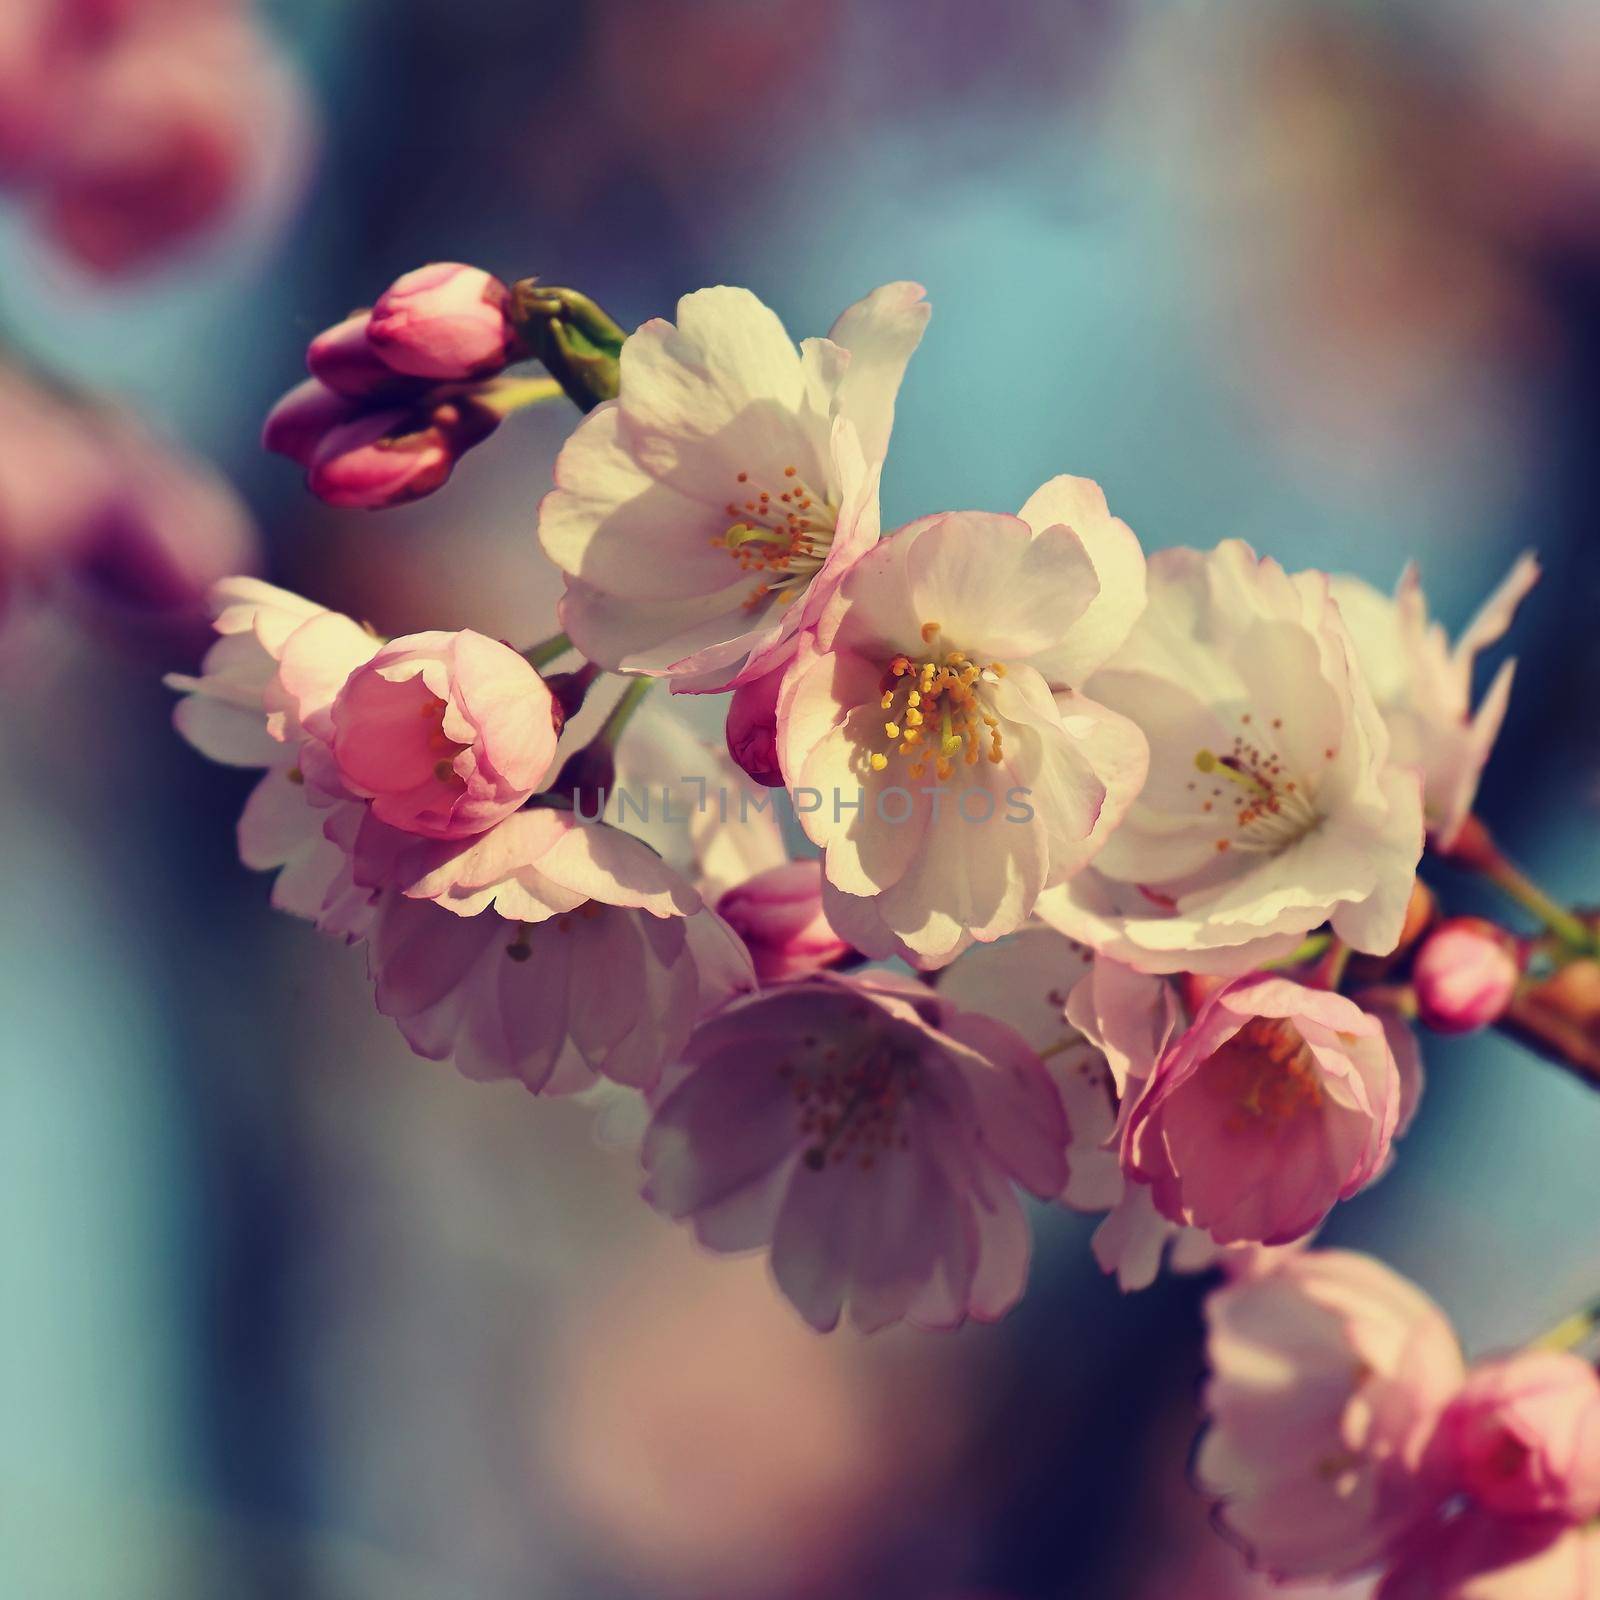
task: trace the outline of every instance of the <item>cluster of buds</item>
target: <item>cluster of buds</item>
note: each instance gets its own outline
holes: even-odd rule
[[[524,353],[507,314],[509,291],[499,280],[478,268],[439,262],[405,274],[368,310],[357,311],[316,336],[306,353],[310,378],[284,396],[268,417],[263,436],[264,447],[304,466],[310,491],[331,505],[377,509],[432,494],[447,481],[460,457],[491,434],[505,415],[500,374]]]
[[[264,447],[305,467],[310,491],[332,506],[386,509],[429,495],[447,482],[460,458],[491,435],[509,413],[565,391],[587,408],[613,390],[622,334],[584,297],[526,282],[512,289],[483,269],[459,263],[432,263],[402,275],[367,309],[354,312],[312,339],[306,357],[310,377],[283,397],[268,416],[263,435]],[[553,375],[543,380],[506,377],[507,367],[536,355]]]

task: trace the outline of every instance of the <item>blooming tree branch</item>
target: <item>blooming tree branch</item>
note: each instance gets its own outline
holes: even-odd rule
[[[376,1003],[419,1054],[553,1096],[609,1084],[640,1101],[644,1199],[715,1251],[766,1250],[779,1289],[813,1327],[949,1326],[1001,1316],[1025,1290],[1030,1232],[1020,1193],[1099,1215],[1093,1254],[1129,1290],[1171,1268],[1224,1272],[1208,1303],[1211,1420],[1197,1465],[1224,1528],[1279,1578],[1381,1572],[1383,1597],[1487,1595],[1473,1575],[1507,1566],[1545,1584],[1600,1559],[1600,1378],[1577,1356],[1550,1346],[1469,1367],[1442,1312],[1377,1261],[1305,1247],[1331,1209],[1383,1177],[1420,1109],[1423,1037],[1498,1028],[1600,1088],[1600,951],[1593,922],[1556,903],[1507,860],[1471,808],[1510,701],[1510,661],[1474,703],[1475,658],[1503,637],[1540,569],[1524,556],[1455,641],[1430,617],[1414,568],[1390,597],[1355,579],[1288,570],[1239,541],[1146,553],[1091,480],[1055,476],[1013,513],[940,511],[885,534],[877,498],[900,386],[930,317],[919,285],[885,284],[801,342],[748,290],[705,288],[628,336],[585,295],[444,263],[419,269],[311,343],[311,381],[278,405],[266,435],[334,503],[381,507],[436,490],[507,410],[563,392],[582,412],[539,511],[538,541],[566,578],[557,634],[521,651],[465,630],[383,641],[312,602],[242,579],[217,588],[214,643],[197,677],[175,678],[178,729],[208,756],[263,771],[239,828],[245,863],[277,871],[274,903],[367,948]],[[1539,937],[1442,911],[1417,872],[1428,858],[1478,872],[1542,925]],[[701,746],[646,696],[658,680],[676,694],[727,695],[726,753]],[[625,682],[595,737],[574,748],[572,716],[607,672]],[[820,854],[791,861],[773,812],[781,797]],[[539,361],[549,377],[508,377],[517,361]]]

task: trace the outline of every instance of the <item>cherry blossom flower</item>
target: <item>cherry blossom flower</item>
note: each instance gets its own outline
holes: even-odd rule
[[[1154,1207],[1171,1220],[1206,1230],[1218,1243],[1284,1244],[1311,1232],[1338,1200],[1351,1197],[1379,1174],[1398,1123],[1402,1093],[1400,1074],[1382,1022],[1342,996],[1272,977],[1236,980],[1211,995],[1184,1033],[1162,1054],[1123,1131],[1121,1158],[1126,1173],[1149,1186]]]
[[[349,675],[330,707],[332,753],[345,789],[372,802],[372,814],[392,827],[449,840],[479,833],[516,811],[539,787],[556,754],[558,712],[542,679],[520,654],[504,644],[469,630],[414,634],[391,641]]]
[[[1129,529],[1110,515],[1096,485],[1058,478],[1037,492],[1017,517],[958,512],[922,519],[878,546],[851,568],[785,680],[779,704],[779,756],[805,830],[825,850],[828,916],[839,934],[872,956],[898,955],[929,967],[947,962],[973,941],[988,942],[1020,926],[1045,886],[1068,878],[1103,847],[1143,782],[1147,749],[1138,729],[1075,688],[1121,640],[1142,605],[1142,556]]]
[[[1086,684],[1086,694],[1140,726],[1150,742],[1150,777],[1138,799],[1091,869],[1042,898],[1038,914],[1074,938],[1144,971],[1235,974],[1291,953],[1308,932],[1328,920],[1339,937],[1359,951],[1387,954],[1399,939],[1423,841],[1419,779],[1390,763],[1388,734],[1355,664],[1350,639],[1321,574],[1292,575],[1236,540],[1205,554],[1184,549],[1162,551],[1150,561],[1150,602],[1124,647]]]
[[[1567,1351],[1534,1349],[1476,1365],[1447,1411],[1442,1426],[1443,1445],[1459,1483],[1485,1511],[1508,1517],[1558,1517],[1576,1525],[1600,1515],[1600,1377],[1591,1363]]]
[[[1506,931],[1480,918],[1450,918],[1438,924],[1423,942],[1413,963],[1412,980],[1421,1022],[1438,1032],[1467,1033],[1491,1025],[1506,1012],[1523,972],[1516,941]]]
[[[323,931],[355,938],[365,931],[375,895],[354,882],[347,842],[360,820],[361,802],[347,798],[340,787],[308,782],[305,758],[321,748],[313,730],[326,736],[328,709],[347,675],[379,649],[381,642],[347,617],[253,578],[232,578],[216,585],[211,596],[217,638],[205,656],[199,677],[169,674],[167,684],[185,694],[174,709],[175,728],[198,751],[221,764],[265,769],[240,818],[237,834],[241,859],[249,868],[276,871],[272,905],[315,922]]]
[[[608,667],[670,678],[678,691],[716,691],[739,685],[782,665],[849,565],[878,539],[878,479],[892,426],[896,391],[930,314],[919,285],[892,282],[845,311],[824,339],[807,339],[798,350],[776,315],[747,290],[715,286],[682,298],[676,325],[659,318],[646,323],[622,345],[619,397],[593,410],[564,446],[540,514],[540,543],[568,578],[562,623],[582,653]]]
[[[429,1059],[449,1059],[470,1079],[517,1079],[533,1092],[570,1093],[592,1087],[600,1076],[637,1088],[653,1087],[664,1064],[678,1057],[698,1019],[755,983],[743,946],[687,882],[641,841],[608,824],[583,822],[571,812],[541,807],[521,810],[474,839],[412,842],[385,857],[381,879],[387,883],[368,942],[378,1010],[394,1019],[413,1050]]]
[[[1028,1227],[1015,1188],[1046,1198],[1064,1182],[1065,1128],[1059,1098],[1040,1060],[1009,1027],[955,1008],[923,987],[885,972],[850,976],[824,973],[740,1001],[698,1028],[657,1101],[643,1147],[649,1203],[671,1217],[689,1219],[701,1243],[723,1252],[769,1245],[775,1281],[809,1324],[823,1332],[835,1327],[845,1309],[863,1332],[903,1319],[931,1328],[999,1317],[1023,1291],[1029,1250]]]
[[[1218,1501],[1218,1523],[1260,1566],[1279,1578],[1341,1577],[1381,1561],[1433,1513],[1446,1489],[1422,1469],[1440,1416],[1461,1385],[1465,1366],[1448,1319],[1414,1286],[1368,1256],[1318,1249],[1283,1258],[1269,1273],[1234,1281],[1212,1292],[1206,1301],[1208,1378],[1203,1398],[1210,1421],[1195,1462],[1202,1490]]]
[[[1011,1025],[1042,1055],[1061,1096],[1068,1121],[1067,1180],[1059,1199],[1074,1210],[1102,1216],[1090,1243],[1097,1263],[1127,1292],[1151,1285],[1164,1264],[1187,1274],[1221,1265],[1233,1274],[1257,1270],[1280,1253],[1249,1241],[1223,1246],[1200,1229],[1167,1218],[1156,1208],[1149,1185],[1125,1177],[1118,1155],[1123,1130],[1169,1043],[1185,1027],[1188,1015],[1173,983],[1095,956],[1052,929],[1034,924],[995,944],[974,946],[939,974],[939,993],[966,1009],[980,1010]]]
[[[1530,553],[1521,556],[1453,646],[1439,623],[1430,621],[1416,565],[1407,566],[1392,599],[1357,578],[1335,577],[1331,588],[1355,645],[1358,662],[1390,732],[1392,759],[1399,765],[1419,767],[1423,774],[1425,814],[1430,837],[1439,849],[1448,850],[1472,809],[1479,781],[1506,714],[1516,661],[1503,662],[1475,712],[1472,708],[1473,671],[1478,654],[1505,636],[1520,603],[1540,577],[1540,565]]]

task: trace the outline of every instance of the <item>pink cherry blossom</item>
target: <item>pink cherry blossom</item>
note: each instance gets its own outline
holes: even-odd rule
[[[57,68],[22,176],[28,197],[46,234],[79,263],[97,274],[121,275],[156,264],[226,219],[279,213],[298,185],[309,121],[300,85],[277,50],[247,15],[220,6],[203,9],[139,7],[113,25],[85,31],[82,46]]]
[[[1523,970],[1515,941],[1506,931],[1479,918],[1464,917],[1442,921],[1426,938],[1416,956],[1412,974],[1420,1021],[1437,1032],[1468,1033],[1488,1026],[1502,1017],[1515,992]]]
[[[204,623],[206,592],[222,575],[247,569],[257,561],[256,534],[242,503],[221,476],[150,432],[127,414],[108,406],[68,403],[19,373],[0,369],[0,593],[84,613],[95,630],[130,645],[187,646]]]
[[[1402,1092],[1399,1072],[1382,1022],[1342,996],[1271,977],[1238,980],[1217,991],[1201,1008],[1190,1027],[1163,1053],[1123,1131],[1121,1158],[1127,1175],[1150,1186],[1154,1207],[1170,1220],[1206,1230],[1218,1243],[1287,1243],[1313,1230],[1336,1202],[1357,1193],[1381,1170],[1398,1122]]]
[[[1535,1349],[1476,1365],[1443,1418],[1442,1443],[1460,1484],[1484,1510],[1509,1517],[1545,1516],[1579,1524],[1600,1515],[1600,1378],[1592,1364],[1569,1352]]]
[[[815,1329],[831,1330],[845,1311],[864,1332],[901,1320],[934,1327],[998,1318],[1020,1297],[1026,1274],[1030,1238],[1016,1187],[1043,1197],[1057,1193],[1064,1179],[1065,1127],[1059,1099],[1044,1066],[1019,1036],[1001,1023],[959,1010],[919,985],[883,972],[854,976],[820,973],[736,1003],[698,1028],[657,1100],[643,1147],[647,1200],[670,1217],[690,1219],[700,1242],[721,1252],[768,1246],[777,1285]]]
[[[679,301],[676,325],[659,318],[644,324],[622,347],[619,397],[593,410],[564,446],[540,513],[540,543],[568,578],[562,623],[584,654],[608,667],[670,678],[678,691],[717,691],[750,681],[784,664],[849,565],[878,539],[878,479],[892,427],[896,392],[930,314],[919,285],[893,282],[844,311],[825,339],[807,339],[798,350],[776,315],[745,289],[706,288]]]
[[[764,984],[795,978],[834,965],[851,953],[851,946],[834,932],[823,911],[821,864],[816,859],[790,862],[759,874],[727,892],[717,904],[718,913],[742,937],[751,954],[757,977]]]
[[[389,642],[350,675],[330,707],[332,752],[345,788],[371,801],[374,816],[394,827],[440,839],[459,838],[484,831],[519,808],[536,791],[556,756],[556,714],[551,694],[537,672],[514,649],[470,630],[409,635]]]
[[[1357,950],[1385,955],[1399,939],[1424,838],[1418,776],[1389,761],[1389,734],[1355,665],[1353,647],[1322,574],[1291,574],[1236,540],[1210,551],[1163,550],[1150,563],[1149,604],[1122,648],[1085,686],[1089,696],[1137,724],[1150,741],[1150,780],[1092,868],[1041,898],[1039,914],[1065,933],[1119,960],[1147,971],[1237,974],[1288,954],[1324,921]]]
[[[1516,661],[1503,662],[1475,712],[1472,708],[1473,673],[1477,655],[1507,633],[1520,603],[1540,577],[1540,565],[1531,554],[1523,554],[1453,646],[1439,623],[1430,621],[1416,566],[1408,566],[1392,600],[1354,578],[1334,578],[1331,589],[1355,643],[1359,664],[1390,732],[1394,762],[1423,771],[1425,811],[1430,837],[1439,848],[1448,850],[1471,811],[1481,775],[1505,718]]]
[[[785,680],[779,704],[779,755],[803,825],[825,853],[830,918],[843,936],[874,957],[898,955],[929,967],[947,962],[973,941],[989,942],[1020,926],[1045,886],[1069,878],[1104,846],[1144,781],[1146,746],[1138,729],[1074,688],[1131,626],[1142,602],[1142,557],[1130,531],[1110,515],[1097,487],[1082,480],[1058,478],[1035,494],[1018,517],[954,512],[913,523],[862,557],[845,578]]]
[[[1600,1526],[1576,1528],[1558,1519],[1523,1518],[1507,1520],[1470,1512],[1427,1528],[1407,1541],[1399,1559],[1375,1591],[1374,1600],[1593,1600],[1600,1592]]]
[[[397,854],[385,840],[380,877],[387,884],[368,943],[378,1010],[394,1019],[413,1050],[429,1059],[451,1059],[468,1078],[519,1080],[533,1092],[570,1093],[592,1087],[600,1076],[637,1088],[649,1088],[682,1050],[697,1020],[755,982],[743,946],[687,882],[640,841],[604,823],[582,823],[570,812],[540,808],[518,811],[484,834],[465,841],[414,841]],[[357,874],[365,877],[358,841]]]
[[[1102,1216],[1090,1243],[1096,1261],[1126,1292],[1149,1287],[1164,1263],[1177,1272],[1198,1272],[1220,1265],[1232,1273],[1259,1269],[1274,1252],[1252,1243],[1221,1246],[1203,1231],[1168,1219],[1155,1208],[1148,1185],[1126,1179],[1117,1155],[1122,1132],[1161,1055],[1186,1016],[1174,984],[1093,955],[1050,928],[1035,925],[993,944],[973,946],[940,974],[939,992],[963,1008],[982,1011],[1014,1027],[1044,1059],[1061,1096],[1068,1121],[1067,1180],[1059,1199],[1072,1209]]]
[[[1210,1421],[1197,1455],[1195,1472],[1203,1491],[1219,1502],[1216,1519],[1258,1565],[1280,1578],[1339,1577],[1378,1563],[1433,1514],[1446,1490],[1422,1469],[1439,1418],[1465,1376],[1460,1349],[1447,1319],[1416,1287],[1368,1256],[1317,1249],[1285,1257],[1265,1274],[1242,1278],[1213,1291],[1206,1301],[1208,1377],[1203,1402]]]
[[[371,347],[392,371],[435,381],[464,381],[499,373],[517,353],[518,340],[508,316],[509,291],[499,279],[481,269],[458,263],[434,263],[409,271],[388,288],[374,306],[366,333]]]

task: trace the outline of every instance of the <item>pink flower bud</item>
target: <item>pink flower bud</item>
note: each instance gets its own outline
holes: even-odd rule
[[[314,378],[301,383],[281,397],[271,410],[263,427],[262,446],[307,468],[328,433],[333,429],[354,420],[361,412],[359,405]]]
[[[444,485],[462,454],[494,432],[500,416],[466,397],[427,408],[392,408],[359,417],[328,432],[310,460],[307,482],[312,492],[331,505],[372,509],[392,507],[431,494]]]
[[[851,952],[851,946],[835,933],[823,912],[821,863],[817,859],[790,862],[760,873],[723,895],[716,910],[746,942],[759,980],[765,984],[798,977],[835,965]]]
[[[506,367],[518,343],[507,314],[510,293],[502,282],[483,270],[457,263],[433,263],[403,275],[381,296],[372,313],[368,334],[373,349],[394,372],[441,381],[460,381],[493,375]]]
[[[352,792],[372,801],[372,812],[382,823],[441,840],[481,833],[515,812],[540,785],[554,757],[557,740],[550,693],[536,671],[512,648],[469,630],[410,635],[392,641],[350,675],[331,706],[332,752],[342,781]]]
[[[725,734],[728,750],[734,761],[757,783],[776,788],[784,785],[777,754],[776,705],[786,668],[780,668],[736,688],[729,700]]]
[[[398,374],[383,361],[369,341],[370,311],[359,311],[319,333],[307,347],[306,366],[314,377],[339,394],[356,398],[420,391],[423,386]]]
[[[1568,1352],[1531,1350],[1500,1360],[1481,1363],[1470,1372],[1462,1390],[1445,1413],[1440,1439],[1461,1484],[1485,1509],[1506,1516],[1557,1516],[1578,1524],[1600,1514],[1600,1375],[1584,1360]]]
[[[1466,1033],[1490,1025],[1505,1012],[1521,975],[1516,943],[1506,931],[1480,918],[1463,917],[1443,921],[1422,944],[1412,971],[1421,1022],[1439,1033]]]

